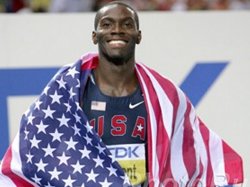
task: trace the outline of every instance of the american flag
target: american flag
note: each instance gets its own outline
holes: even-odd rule
[[[62,68],[54,77],[37,100],[23,116],[21,122],[20,130],[4,157],[0,169],[0,186],[7,186],[28,187],[33,186],[58,187],[63,186],[67,187],[100,186],[130,186],[129,180],[117,162],[113,159],[105,145],[89,125],[87,118],[80,106],[80,99],[91,70],[98,65],[98,56],[94,54],[87,54],[76,63]],[[192,105],[183,92],[169,80],[142,64],[136,63],[135,68],[144,95],[148,116],[147,148],[148,182],[150,187],[167,186],[202,186],[207,187],[243,183],[242,158],[218,136],[206,127],[202,121],[198,118]]]
[[[2,162],[0,182],[0,186],[6,187],[8,186],[27,187],[32,186],[59,187],[63,186],[68,187],[81,187],[85,186],[94,187],[111,186],[109,187],[124,186],[128,186],[129,182],[122,169],[116,161],[112,159],[109,151],[98,136],[90,126],[80,106],[79,97],[80,99],[80,79],[85,77],[80,75],[87,75],[88,69],[81,71],[81,63],[77,63],[70,67],[64,67],[53,79],[47,86],[39,98],[22,117],[20,130],[13,143],[7,152]],[[3,177],[8,175],[8,179]]]

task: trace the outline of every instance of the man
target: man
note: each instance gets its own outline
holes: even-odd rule
[[[220,186],[243,182],[242,159],[228,145],[212,132],[207,129],[201,120],[197,117],[191,104],[182,91],[171,82],[159,74],[144,65],[135,62],[135,47],[141,40],[138,15],[134,9],[126,4],[116,1],[106,5],[97,12],[95,20],[95,30],[92,34],[93,43],[98,45],[98,54],[89,54],[82,57],[79,61],[72,65],[63,67],[53,78],[38,99],[23,116],[19,133],[5,155],[0,169],[0,186],[115,186]]]
[[[99,54],[98,65],[91,73],[92,77],[88,82],[83,96],[82,105],[84,111],[87,115],[90,122],[109,149],[129,176],[133,184],[139,184],[145,181],[146,177],[145,146],[146,139],[145,134],[147,114],[144,101],[135,71],[135,46],[140,43],[141,37],[141,32],[139,29],[139,24],[138,17],[134,10],[129,7],[125,4],[116,2],[104,7],[98,11],[95,20],[95,30],[92,35],[93,43],[98,45]]]

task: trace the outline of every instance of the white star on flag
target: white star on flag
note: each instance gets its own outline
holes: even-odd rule
[[[79,153],[80,151],[82,155],[81,158],[86,158],[84,157],[89,158],[89,154],[92,152],[86,148],[86,145],[82,151],[80,148]]]
[[[43,161],[41,158],[39,162],[35,164],[37,167],[37,171],[43,171],[44,172],[45,171],[45,167],[49,164],[43,162]]]
[[[34,109],[40,109],[40,105],[43,103],[39,100],[38,99],[35,103],[35,105]]]
[[[48,144],[46,148],[44,148],[42,149],[46,152],[45,153],[44,157],[51,155],[49,156],[53,157],[53,152],[57,149],[55,148],[51,148],[50,144]]]
[[[111,164],[109,168],[108,166],[107,169],[108,169],[110,173],[109,176],[113,175],[117,176],[116,171],[118,170],[113,167],[112,166]]]
[[[52,98],[51,104],[56,103],[60,104],[60,98],[64,97],[62,95],[58,95],[57,91],[54,91],[56,92],[52,95],[49,96]]]
[[[66,112],[69,112],[71,109],[71,107],[69,103],[64,103],[64,105],[65,105],[67,109]]]
[[[82,171],[81,171],[84,166],[85,165],[81,165],[79,162],[78,160],[76,164],[72,164],[72,166],[74,169],[73,173],[80,172],[78,173],[82,174]]]
[[[32,163],[33,154],[32,156],[30,152],[27,154],[26,155],[27,159],[27,163]]]
[[[72,187],[73,186],[73,182],[76,181],[72,179],[70,175],[69,174],[68,178],[63,180],[65,183],[65,187]]]
[[[93,168],[90,172],[91,173],[86,173],[87,177],[88,175],[88,180],[87,181],[93,180],[91,181],[96,181],[96,177],[99,175],[95,173],[94,172]]]
[[[67,83],[63,81],[63,77],[61,77],[61,79],[56,81],[59,85],[59,89],[62,88],[66,89],[65,84]]]
[[[85,139],[88,145],[89,144],[93,144],[91,143],[92,139],[87,135],[85,138]]]
[[[37,177],[36,173],[35,175],[32,179],[38,184],[40,184],[40,182],[42,179]]]
[[[98,155],[96,159],[92,159],[96,162],[95,165],[96,163],[95,168],[98,168],[96,167],[101,166],[102,168],[103,164],[104,161],[101,159],[100,158]]]
[[[57,157],[58,158],[60,162],[59,165],[63,164],[64,163],[66,165],[68,165],[67,161],[70,159],[70,156],[66,156],[64,152],[63,151],[62,155]]]
[[[76,71],[76,68],[71,68],[73,69],[70,69],[66,75],[68,76],[68,75],[72,76],[73,79],[77,73],[78,75],[79,73],[80,72]]]
[[[98,149],[99,153],[99,154],[104,153],[105,147],[103,147],[99,144],[95,147]]]
[[[101,186],[104,187],[111,187],[109,186],[113,183],[109,182],[108,181],[106,177],[104,181],[105,182],[100,182]]]
[[[73,128],[74,132],[74,135],[79,135],[80,137],[80,127],[79,129],[75,123]]]
[[[32,121],[35,117],[31,115],[29,115],[28,118],[28,122],[26,123],[31,124],[32,124]]]
[[[38,148],[39,148],[38,143],[42,142],[40,141],[42,140],[37,140],[35,134],[34,137],[30,140],[31,144],[31,148],[35,147]]]
[[[54,179],[55,179],[59,180],[59,176],[62,172],[63,171],[58,171],[56,167],[55,167],[53,171],[49,171],[49,172],[51,175],[51,180]]]
[[[81,117],[76,113],[74,115],[76,122],[77,123],[78,122],[82,122],[80,121]]]
[[[40,134],[38,133],[43,132],[45,135],[46,133],[46,129],[48,126],[49,125],[45,125],[43,122],[42,120],[38,125],[35,126],[38,128],[37,134]]]
[[[49,105],[47,108],[48,109],[42,110],[45,114],[45,117],[43,118],[45,118],[49,117],[53,119],[53,113],[57,112],[55,110],[51,110]]]
[[[48,86],[47,85],[44,89],[43,94],[47,95],[48,94],[48,90],[51,88]]]
[[[57,128],[56,130],[55,128],[55,132],[54,133],[50,133],[53,138],[52,141],[53,142],[57,140],[60,142],[61,142],[61,136],[63,136],[63,133],[59,133]]]
[[[72,87],[69,91],[70,97],[71,100],[76,94],[73,90],[73,89]]]
[[[65,116],[63,113],[61,118],[57,118],[57,120],[61,123],[59,125],[60,127],[64,125],[67,126],[68,126],[68,122],[70,119],[65,117]]]
[[[65,141],[66,144],[68,145],[67,150],[71,149],[75,150],[75,146],[77,143],[75,140],[74,142],[72,136],[69,141]]]

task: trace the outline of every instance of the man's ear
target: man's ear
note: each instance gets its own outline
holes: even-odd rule
[[[95,31],[93,31],[92,34],[92,40],[95,45],[97,44],[97,36],[95,35],[97,35]]]
[[[138,32],[137,41],[136,39],[136,44],[140,44],[142,37],[140,29]]]

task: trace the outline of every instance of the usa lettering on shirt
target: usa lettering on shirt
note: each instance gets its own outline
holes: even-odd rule
[[[111,97],[103,94],[94,82],[94,78],[88,80],[83,97],[83,109],[86,114],[91,126],[93,126],[100,137],[110,150],[113,156],[119,163],[129,177],[132,184],[135,185],[143,183],[146,179],[146,166],[145,151],[147,115],[143,96],[139,86],[135,92],[128,96],[122,97]]]

